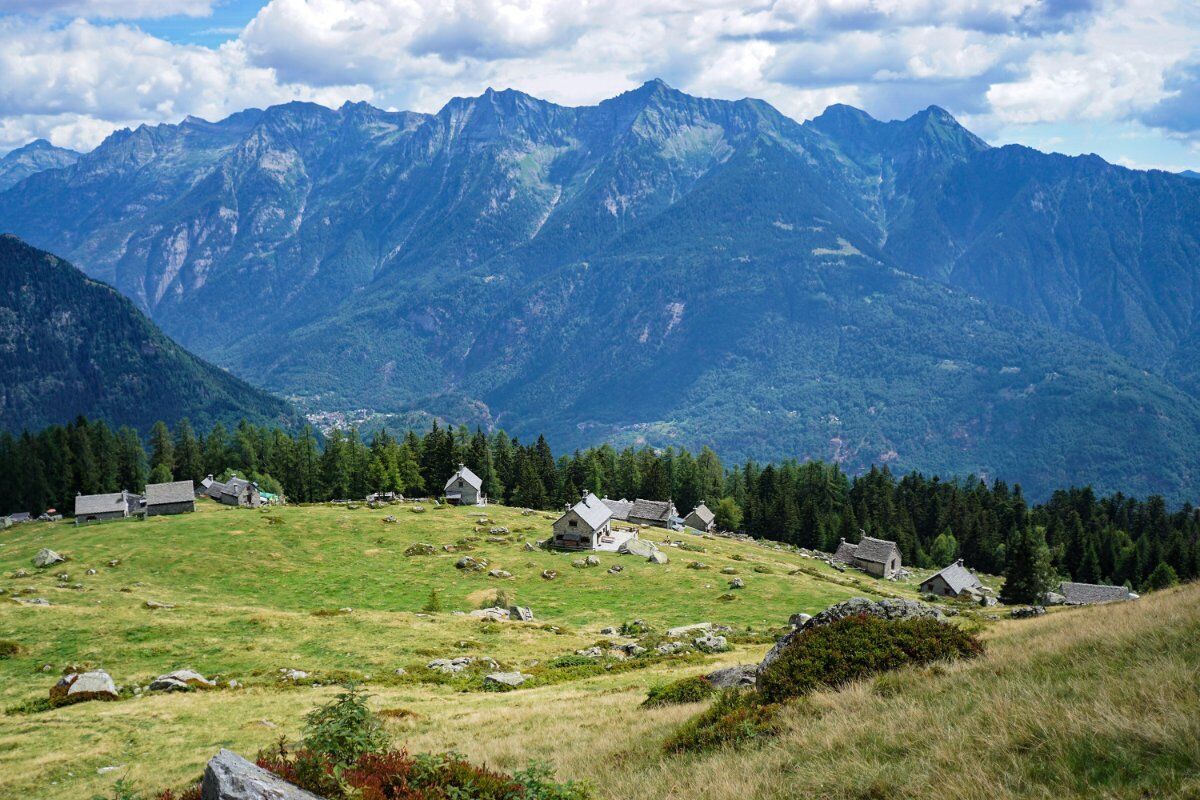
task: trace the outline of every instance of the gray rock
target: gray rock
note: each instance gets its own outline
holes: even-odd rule
[[[793,639],[809,628],[830,624],[839,620],[860,615],[872,616],[889,620],[920,618],[929,618],[944,622],[944,616],[939,609],[919,601],[902,599],[886,599],[878,601],[872,601],[866,598],[857,597],[832,605],[806,621],[799,627],[781,637],[763,659],[758,668],[760,672],[772,663]]]
[[[623,567],[619,564],[614,564],[606,571],[610,574],[617,574],[623,572]]]
[[[589,658],[601,658],[603,655],[603,651],[599,646],[594,646],[589,648],[577,650],[575,654]]]
[[[526,541],[523,545],[523,550],[527,552],[533,552],[537,550],[537,547],[530,542]]]
[[[469,556],[463,556],[455,563],[455,567],[463,570],[480,571],[487,568],[488,562],[484,559],[476,559]]]
[[[491,607],[489,608],[475,610],[470,612],[468,616],[496,621],[502,621],[510,619],[509,611],[501,607]]]
[[[534,621],[534,615],[531,609],[527,607],[517,606],[513,605],[508,610],[510,619],[525,622],[530,622]]]
[[[149,689],[153,691],[186,691],[194,688],[199,689],[208,689],[215,688],[216,684],[194,670],[182,669],[159,676],[149,684]]]
[[[741,665],[720,669],[706,675],[705,679],[717,689],[749,687],[756,685],[757,669],[756,665]]]
[[[723,636],[708,634],[694,639],[693,644],[702,651],[707,652],[722,652],[728,649],[727,639]]]
[[[1046,614],[1046,609],[1042,606],[1030,606],[1015,608],[1010,611],[1011,618],[1030,618]]]
[[[496,672],[485,675],[483,683],[485,687],[492,688],[509,689],[518,687],[528,680],[529,677],[518,671],[514,672]]]
[[[729,589],[740,589],[744,588],[745,584],[743,579],[739,577],[736,577],[729,581]]]
[[[309,677],[308,673],[302,670],[295,669],[281,668],[280,672],[285,680],[297,681],[305,679]]]
[[[433,545],[426,543],[414,543],[404,550],[404,556],[424,556],[433,555],[436,551]]]
[[[627,540],[620,545],[618,549],[618,553],[634,555],[644,558],[649,558],[653,553],[658,552],[657,546],[651,542],[643,540],[635,537]]]
[[[673,638],[685,637],[692,634],[711,631],[714,625],[710,622],[700,622],[688,625],[675,627],[667,629],[666,636]]]
[[[585,566],[590,567],[600,566],[600,560],[594,555],[588,555],[584,560]]]
[[[628,656],[633,657],[640,655],[646,652],[647,649],[636,643],[630,643],[616,646],[614,649]]]
[[[1065,596],[1056,592],[1048,591],[1043,595],[1043,605],[1060,605],[1065,604],[1066,600]]]
[[[34,557],[33,562],[34,566],[40,568],[45,568],[58,563],[62,563],[66,560],[63,556],[48,548],[42,548]]]
[[[804,626],[808,621],[812,619],[811,615],[803,613],[792,614],[789,620],[789,624],[794,628],[799,628]]]
[[[265,770],[227,749],[223,749],[206,765],[201,786],[201,800],[323,800],[318,796],[306,791]]]
[[[439,671],[451,675],[458,675],[468,668],[474,663],[474,659],[468,656],[463,656],[450,659],[437,659],[428,663],[427,667],[432,670]]]
[[[50,699],[65,703],[72,703],[93,700],[114,700],[118,698],[118,691],[112,678],[104,670],[93,670],[88,672],[68,674],[59,680],[49,693]]]
[[[488,574],[491,577],[501,579],[511,578],[512,574],[506,570],[500,569],[491,569]]]
[[[153,610],[158,609],[171,609],[175,608],[175,605],[154,600],[146,600],[144,604],[145,608]]]
[[[556,579],[558,575],[557,571],[550,569],[546,569],[541,573],[541,577],[547,580],[551,580]]]
[[[667,555],[659,550],[656,550],[647,557],[647,562],[657,564],[665,564],[669,562]]]

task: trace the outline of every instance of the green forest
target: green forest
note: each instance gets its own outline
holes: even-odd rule
[[[0,434],[0,509],[36,513],[51,508],[70,514],[75,494],[141,490],[146,483],[237,474],[258,482],[261,488],[300,503],[362,498],[379,490],[435,497],[460,462],[478,473],[492,502],[539,509],[559,509],[587,491],[611,498],[672,499],[682,515],[703,501],[715,512],[719,528],[817,550],[833,551],[842,538],[855,543],[863,534],[897,541],[906,564],[939,568],[960,557],[973,569],[995,574],[1021,572],[1033,586],[1008,597],[1028,602],[1057,577],[1084,582],[1122,584],[1137,590],[1160,588],[1200,576],[1200,510],[1188,504],[1171,511],[1161,496],[1138,499],[1117,493],[1099,498],[1089,487],[1058,489],[1044,503],[1028,503],[1019,485],[970,477],[944,480],[914,472],[899,476],[884,468],[849,477],[837,464],[815,461],[726,466],[712,449],[616,449],[608,445],[556,456],[543,436],[528,444],[505,434],[434,425],[422,435],[412,430],[399,437],[382,430],[365,442],[356,431],[335,431],[323,439],[309,427],[297,434],[243,422],[231,430],[219,423],[201,433],[185,419],[172,430],[159,421],[145,441],[129,426],[114,431],[105,422],[84,419],[22,435]]]

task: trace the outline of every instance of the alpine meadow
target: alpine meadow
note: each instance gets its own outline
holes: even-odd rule
[[[1190,0],[802,0],[746,5],[727,0],[605,5],[579,0],[11,0],[0,2],[0,800],[893,800],[942,795],[1020,800],[1184,800],[1200,796],[1200,119],[1200,14]]]

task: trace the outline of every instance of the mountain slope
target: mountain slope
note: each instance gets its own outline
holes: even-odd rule
[[[607,439],[664,445],[717,442],[727,458],[806,455],[839,458],[852,470],[881,460],[908,468],[1005,476],[1037,494],[1066,481],[1094,481],[1101,488],[1185,496],[1200,464],[1196,355],[1200,350],[1200,182],[1012,147],[991,148],[938,107],[889,124],[842,105],[801,126],[761,101],[694,98],[654,81],[594,107],[566,108],[510,90],[451,100],[438,114],[389,113],[358,103],[334,110],[300,102],[242,113],[216,123],[197,120],[120,132],[70,167],[36,174],[0,195],[0,224],[44,246],[54,245],[135,300],[170,334],[236,372],[315,407],[419,411],[551,436],[560,447]]]
[[[293,414],[285,403],[204,362],[177,346],[111,287],[90,280],[72,266],[9,235],[0,235],[0,429],[19,431],[67,421],[81,414],[147,430],[155,420],[174,421],[184,417],[205,426],[217,421],[235,423],[243,417],[260,422],[287,422]]]
[[[78,160],[81,154],[71,149],[57,147],[44,139],[39,139],[12,151],[0,158],[0,191],[4,191],[32,174],[46,170],[68,166]]]

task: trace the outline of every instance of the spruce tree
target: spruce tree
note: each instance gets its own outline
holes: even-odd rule
[[[1005,581],[999,598],[1004,602],[1012,604],[1041,602],[1042,596],[1050,587],[1052,575],[1049,553],[1042,533],[1032,525],[1012,531],[1006,550],[1007,563],[1004,573]]]

